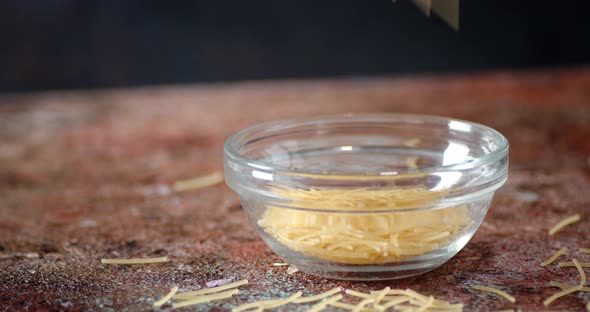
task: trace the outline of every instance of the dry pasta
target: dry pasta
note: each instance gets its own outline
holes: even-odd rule
[[[445,246],[471,221],[466,206],[457,206],[446,209],[408,211],[392,213],[386,211],[406,208],[426,206],[447,193],[430,191],[423,189],[353,189],[349,190],[335,189],[274,189],[275,193],[291,200],[297,207],[308,208],[320,208],[329,212],[289,209],[272,206],[268,206],[258,223],[270,235],[289,248],[320,259],[351,264],[369,264],[386,263],[424,254]]]

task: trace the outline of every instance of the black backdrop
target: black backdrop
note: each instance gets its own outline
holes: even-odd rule
[[[465,72],[500,69],[544,68],[563,65],[576,66],[590,63],[590,40],[589,1],[497,0],[462,0],[461,5],[461,29],[456,33],[436,17],[427,18],[409,0],[290,0],[149,1],[145,0],[2,0],[0,6],[0,91],[21,91],[72,88],[92,88],[185,82],[288,78],[299,78]]]

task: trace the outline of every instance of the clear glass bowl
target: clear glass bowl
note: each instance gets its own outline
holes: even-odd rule
[[[242,205],[261,237],[275,253],[304,272],[328,278],[354,280],[379,280],[401,278],[423,273],[444,264],[464,247],[483,221],[495,191],[506,182],[508,167],[508,141],[497,131],[476,123],[434,116],[395,114],[349,114],[314,118],[273,121],[256,125],[239,131],[228,139],[224,147],[225,176],[227,184],[240,196]]]

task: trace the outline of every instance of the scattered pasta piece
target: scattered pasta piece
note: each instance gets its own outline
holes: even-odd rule
[[[302,293],[300,290],[292,295],[286,298],[282,299],[272,300],[274,302],[269,302],[265,304],[262,306],[266,309],[272,309],[281,306],[285,305],[292,302],[300,297],[301,297]]]
[[[393,307],[397,311],[437,311],[441,312],[448,311],[462,311],[463,304],[453,304],[437,299],[432,296],[426,296],[410,289],[403,290],[399,289],[391,289],[387,287],[382,290],[377,291],[373,291],[369,294],[349,289],[344,292],[347,294],[362,299],[357,305],[353,305],[342,303],[337,303],[333,306],[353,311],[360,306],[361,311],[385,311]]]
[[[426,296],[409,289],[404,290],[387,287],[381,290],[365,293],[349,289],[344,293],[361,299],[357,304],[350,304],[339,301],[344,297],[338,293],[343,290],[340,286],[319,294],[302,298],[301,290],[285,298],[255,301],[243,304],[233,308],[231,312],[258,312],[283,306],[290,303],[303,304],[318,301],[307,311],[320,311],[329,306],[356,312],[380,312],[392,308],[398,311],[407,311],[420,312],[427,311],[450,312],[462,311],[463,304],[453,304],[437,299],[432,296]],[[153,305],[159,307],[171,299],[184,300],[173,304],[173,308],[178,308],[229,298],[238,293],[239,289],[231,289],[248,283],[248,280],[243,280],[223,286],[176,294],[178,287],[174,287],[172,291]]]
[[[401,296],[394,299],[390,300],[386,303],[382,305],[378,305],[377,308],[379,310],[385,311],[386,310],[402,303],[408,302],[412,299],[409,297],[405,296]]]
[[[578,291],[584,287],[582,285],[578,285],[567,289],[563,290],[551,296],[545,300],[543,302],[544,305],[547,306],[557,299],[572,293]]]
[[[124,264],[128,265],[139,264],[145,264],[156,263],[167,262],[169,258],[165,257],[159,257],[155,258],[141,258],[119,259],[101,259],[101,263],[104,264]]]
[[[584,286],[586,282],[586,275],[584,270],[580,263],[576,259],[572,259],[572,263],[577,269],[580,275],[580,284],[575,286],[554,282],[549,283],[553,286],[561,287],[563,290],[557,293],[546,299],[543,303],[546,306],[555,300],[559,298],[574,292],[579,291],[583,291],[585,287]],[[561,262],[560,265],[561,267]]]
[[[288,263],[273,263],[273,266],[287,266],[290,264]]]
[[[550,286],[555,287],[561,288],[562,290],[569,289],[571,287],[575,287],[576,285],[567,284],[553,281],[552,280],[549,284]]]
[[[218,300],[229,298],[240,291],[237,289],[232,289],[227,291],[199,296],[195,296],[195,297],[188,300],[173,304],[173,308],[177,308],[189,306],[213,301]]]
[[[364,299],[371,298],[371,295],[369,294],[364,293],[357,291],[349,289],[346,289],[345,292],[346,294],[357,297]]]
[[[312,306],[308,311],[309,312],[317,312],[322,310],[327,306],[332,304],[333,303],[338,301],[344,297],[341,295],[334,295],[336,296],[329,297],[318,303]]]
[[[482,291],[486,291],[489,292],[494,293],[503,297],[513,303],[516,301],[515,297],[512,296],[504,291],[503,291],[499,289],[487,286],[480,285],[476,285],[472,288]]]
[[[244,279],[244,280],[237,281],[232,283],[221,286],[211,288],[207,288],[194,291],[186,292],[174,295],[173,298],[178,299],[192,299],[192,297],[197,296],[213,293],[238,287],[243,285],[248,284],[248,280]]]
[[[387,287],[382,290],[375,292],[370,293],[373,295],[375,300],[374,304],[379,304],[383,299],[388,293],[391,289],[390,287]]]
[[[338,293],[342,291],[342,287],[337,287],[325,292],[324,292],[320,294],[307,297],[302,297],[295,300],[294,299],[294,303],[305,303],[320,300]]]
[[[302,295],[302,291],[300,291],[286,298],[266,300],[257,301],[241,305],[232,309],[232,312],[237,312],[250,310],[255,308],[270,309],[276,308],[285,305],[294,301]]]
[[[549,286],[561,288],[562,290],[569,289],[569,288],[577,286],[578,285],[574,285],[562,283],[552,281],[552,282],[548,283],[551,285]],[[584,287],[579,290],[579,291],[584,292],[590,292],[590,287]]]
[[[355,309],[355,305],[345,303],[338,301],[334,301],[336,302],[331,302],[330,305],[335,307],[338,308],[352,311],[353,310]]]
[[[261,303],[261,301],[255,301],[257,302],[252,302],[244,304],[243,304],[232,309],[232,312],[236,312],[247,311],[255,308],[257,309],[253,311],[260,311],[264,309]]]
[[[425,311],[427,309],[432,305],[434,301],[434,297],[432,296],[430,296],[428,300],[419,308],[415,311],[420,312]]]
[[[577,269],[580,275],[580,285],[583,286],[585,285],[586,281],[586,275],[584,270],[580,264],[577,260],[578,259],[573,259],[572,261],[573,263]]]
[[[375,299],[373,298],[366,298],[368,299],[364,299],[359,302],[352,311],[353,312],[358,312],[362,311],[363,308],[368,305],[375,302]]]
[[[174,192],[181,192],[195,190],[204,188],[218,184],[224,181],[224,176],[222,171],[217,171],[207,175],[185,180],[178,181],[174,182],[173,187]]]
[[[560,267],[575,267],[576,265],[572,262],[561,262],[557,265]],[[582,267],[590,267],[590,262],[579,262],[579,265]]]
[[[568,249],[567,247],[563,247],[556,252],[549,258],[541,263],[541,266],[546,266],[554,262],[555,260],[568,251]]]
[[[153,306],[155,307],[159,307],[166,303],[167,301],[171,299],[174,294],[178,291],[178,287],[176,286],[174,286],[170,291],[169,293],[159,300],[155,302],[154,302]]]
[[[581,248],[580,247],[579,252],[583,253],[590,254],[590,248]]]
[[[554,226],[549,230],[549,235],[553,235],[560,230],[566,226],[574,223],[580,220],[581,218],[579,214],[575,214],[575,215],[570,216],[563,219]]]

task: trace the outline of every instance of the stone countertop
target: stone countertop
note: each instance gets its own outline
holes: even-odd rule
[[[338,286],[364,291],[385,288],[409,288],[447,300],[464,302],[467,311],[504,309],[580,311],[590,299],[590,293],[577,293],[560,299],[546,309],[541,301],[558,291],[547,284],[551,281],[576,283],[579,277],[575,268],[543,267],[538,264],[564,245],[571,250],[562,260],[575,257],[590,262],[590,256],[577,253],[578,247],[590,248],[590,68],[567,69],[517,73],[505,72],[435,77],[378,78],[312,81],[283,81],[151,87],[115,90],[54,92],[0,96],[0,311],[28,310],[103,311],[113,310],[149,311],[153,302],[176,284],[183,290],[202,288],[205,282],[217,278],[249,279],[251,283],[232,299],[186,309],[225,311],[238,304],[261,298],[278,297],[301,290],[308,296]],[[271,119],[345,112],[402,112],[444,115],[486,124],[505,134],[511,142],[510,176],[506,185],[498,192],[484,224],[467,246],[456,256],[437,270],[416,277],[384,282],[357,282],[326,280],[272,265],[282,261],[257,237],[233,192],[223,185],[175,195],[169,188],[171,182],[222,170],[222,144],[229,135],[245,126]],[[99,259],[107,257],[152,257],[165,255],[171,260],[164,264],[129,266],[104,266]],[[474,284],[497,285],[517,297],[516,305],[490,294],[472,290]],[[554,223],[574,213],[581,213],[582,220],[550,238],[546,232]],[[303,306],[289,306],[289,310],[305,310]]]

